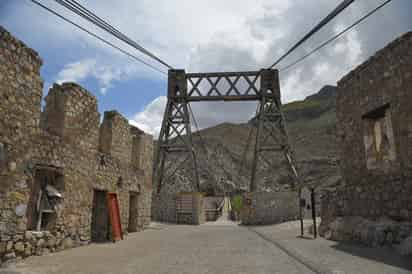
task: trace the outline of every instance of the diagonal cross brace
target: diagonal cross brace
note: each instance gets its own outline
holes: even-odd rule
[[[261,161],[265,160],[266,166],[272,167],[265,155],[270,155],[269,159],[275,157],[285,157],[288,166],[295,179],[295,184],[300,182],[292,150],[289,142],[281,106],[278,70],[264,69],[260,71],[241,72],[197,73],[186,74],[184,70],[170,70],[168,84],[168,100],[159,137],[155,156],[153,184],[160,191],[163,183],[169,179],[181,166],[170,172],[166,171],[173,165],[166,167],[164,163],[171,153],[180,153],[186,155],[182,164],[185,168],[189,168],[192,172],[192,181],[199,191],[199,176],[195,153],[193,147],[192,135],[188,107],[190,101],[241,101],[250,100],[259,101],[260,107],[256,117],[257,121],[256,139],[252,167],[250,186],[250,191],[256,191],[257,171],[263,167]],[[238,85],[241,78],[246,79],[247,87],[240,92]],[[201,83],[204,79],[211,85],[205,92],[201,91]],[[220,84],[223,80],[230,85],[224,90]]]

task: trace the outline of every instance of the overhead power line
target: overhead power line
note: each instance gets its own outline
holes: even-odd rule
[[[352,24],[321,44],[309,52],[290,64],[280,69],[280,71],[285,71],[301,62],[313,54],[326,46],[336,40],[343,35],[354,28],[359,24],[366,20],[367,18],[371,16],[386,5],[390,3],[393,0],[387,0],[357,20]]]
[[[173,67],[149,51],[134,41],[114,27],[106,21],[101,18],[94,13],[83,6],[78,2],[74,0],[54,0],[59,4],[75,13],[103,30],[107,32],[139,51],[160,63],[170,69],[174,68]]]
[[[301,39],[294,45],[284,54],[278,59],[269,67],[270,69],[274,67],[286,57],[302,44],[318,31],[324,26],[327,24],[356,0],[345,0],[340,4],[329,14],[310,31]]]
[[[154,66],[149,63],[146,62],[140,58],[124,50],[110,42],[83,27],[71,20],[67,18],[46,6],[35,0],[29,0],[33,3],[44,9],[65,21],[71,24],[90,35],[102,42],[130,57],[141,63],[162,74],[167,75],[167,73]]]

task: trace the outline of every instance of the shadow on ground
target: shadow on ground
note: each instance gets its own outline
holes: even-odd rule
[[[343,243],[338,243],[332,246],[334,249],[351,254],[352,255],[379,262],[389,265],[401,268],[407,270],[412,270],[412,256],[402,256],[397,253],[392,249],[388,248],[373,248],[362,246],[358,246],[353,244]]]

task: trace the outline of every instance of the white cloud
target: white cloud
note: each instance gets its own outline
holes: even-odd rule
[[[199,30],[204,35],[190,51],[188,67],[190,71],[220,71],[255,70],[267,66],[290,45],[290,41],[295,41],[307,27],[310,22],[315,23],[324,11],[308,8],[306,1],[284,1],[282,6],[270,5],[270,1],[257,1],[249,11],[240,10],[249,16],[233,19],[222,22],[226,28],[219,28],[209,33]],[[358,62],[362,55],[362,46],[356,31],[347,36],[332,50],[324,50],[308,59],[297,67],[289,71],[281,73],[281,89],[283,102],[302,99],[306,96],[319,90],[323,85],[334,84],[347,70]],[[245,122],[255,113],[256,103],[219,103],[204,102],[193,104],[193,110],[201,128],[211,126],[225,121],[230,122]],[[158,103],[158,97],[144,111],[137,114],[133,119],[146,126],[155,135],[159,133],[162,115],[152,115],[153,108],[160,108],[155,111],[163,114],[164,105]],[[327,37],[336,33],[344,25],[340,22],[331,25],[322,37]],[[315,43],[310,47],[304,47],[298,50],[296,54],[289,57],[283,65],[302,55],[304,51],[312,48]],[[193,38],[197,34],[190,34],[203,15],[199,15],[193,26],[189,30],[188,36]],[[321,0],[328,7],[333,7],[329,1]],[[220,23],[219,16],[211,16],[217,19],[215,27]],[[295,10],[303,13],[296,17]],[[230,22],[236,22],[233,26]],[[205,14],[209,13],[206,8]],[[236,17],[236,13],[231,15]]]
[[[56,81],[57,83],[70,82],[78,82],[84,80],[88,78],[92,78],[96,79],[100,87],[100,92],[104,94],[113,86],[113,82],[122,80],[127,79],[133,76],[137,69],[135,66],[122,67],[118,65],[111,65],[103,63],[102,61],[94,58],[86,58],[78,61],[66,64],[61,71],[57,74]]]
[[[83,0],[82,3],[147,48],[178,68],[185,68],[189,71],[216,71],[255,70],[269,65],[315,24],[338,4],[341,0],[285,0],[281,1],[265,0],[248,1],[230,0],[212,0],[208,1],[182,0],[177,1],[161,0],[119,0],[114,7],[112,0],[88,1]],[[410,28],[411,19],[408,11],[412,5],[408,0],[402,0],[393,3],[382,13],[371,18],[365,23],[335,43],[313,55],[293,69],[281,73],[282,100],[286,102],[301,99],[318,90],[325,84],[333,84],[348,71],[400,33]],[[79,61],[66,65],[57,78],[79,80],[94,77],[100,83],[102,93],[115,88],[115,82],[125,79],[147,77],[160,80],[159,75],[72,27],[49,15],[44,21],[44,13],[40,11],[34,12],[34,7],[30,5],[18,5],[15,11],[8,14],[10,21],[15,14],[30,18],[32,23],[28,27],[24,21],[16,20],[16,24],[22,24],[21,28],[36,34],[34,39],[45,40],[39,33],[39,29],[48,35],[47,43],[72,45],[84,53]],[[290,56],[281,65],[286,65],[351,23],[367,11],[376,6],[376,0],[363,0],[355,3]],[[254,111],[253,105],[209,103],[193,105],[201,127],[225,121],[246,120]],[[144,110],[134,115],[133,120],[152,133],[159,132],[166,97],[158,97],[146,106]],[[76,17],[77,21],[113,42],[110,36]],[[73,20],[73,15],[51,1],[46,3]],[[116,44],[136,54],[131,48],[116,41]]]
[[[315,23],[326,11],[308,8],[307,1],[285,1],[286,4],[279,8],[274,5],[268,9],[268,2],[258,1],[246,16],[238,20],[236,26],[226,23],[227,29],[220,28],[210,35],[208,39],[199,40],[197,46],[192,49],[189,56],[189,65],[190,71],[220,71],[255,70],[267,66],[274,60],[274,56],[279,55],[308,28],[310,22]],[[362,45],[357,31],[353,31],[331,49],[325,49],[304,61],[297,68],[281,73],[281,89],[283,102],[302,99],[306,96],[319,90],[323,85],[336,83],[339,78],[352,67],[358,63],[362,56]],[[201,128],[214,125],[225,121],[230,122],[245,122],[254,114],[256,107],[256,103],[219,103],[204,102],[193,104],[193,110]],[[163,106],[156,103],[159,99],[155,99],[149,106],[150,111],[146,110],[136,115],[134,120],[146,125],[152,132],[159,133],[162,115],[149,115],[155,107],[161,108],[157,112],[163,113]],[[315,43],[307,44],[290,57],[282,64],[284,65],[294,60],[315,46],[320,42],[339,31],[345,24],[340,21],[329,26]],[[327,7],[334,7],[329,1],[323,0],[322,3]],[[295,10],[299,10],[301,14],[297,17]]]
[[[165,96],[158,97],[146,106],[143,111],[140,112],[133,116],[129,122],[144,131],[154,135],[156,137],[160,134],[161,124],[163,116],[167,101],[167,97]]]
[[[85,59],[83,60],[67,64],[64,67],[58,74],[57,77],[56,82],[60,83],[65,82],[74,82],[83,80],[89,76],[94,72],[96,64],[96,60],[94,59]]]

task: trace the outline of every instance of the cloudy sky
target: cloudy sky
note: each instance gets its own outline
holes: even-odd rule
[[[127,35],[177,68],[184,68],[187,72],[257,70],[269,65],[338,4],[341,0],[192,0],[78,0],[84,5],[108,21]],[[45,85],[44,94],[54,82],[76,81],[99,97],[99,111],[116,109],[141,128],[153,134],[158,134],[166,100],[166,77],[107,46],[33,4],[28,0],[0,0],[0,24],[39,53],[43,59],[42,75]],[[282,102],[300,100],[327,84],[334,84],[345,74],[402,33],[412,30],[412,0],[392,0],[394,1],[350,33],[292,69],[281,73]],[[252,103],[196,103],[193,108],[201,128],[224,122],[244,122],[253,115],[256,105]],[[279,67],[286,65],[351,23],[384,0],[358,0],[297,51],[282,62]],[[68,11],[51,0],[39,1],[136,55],[140,54]],[[163,66],[153,63],[163,70]]]

